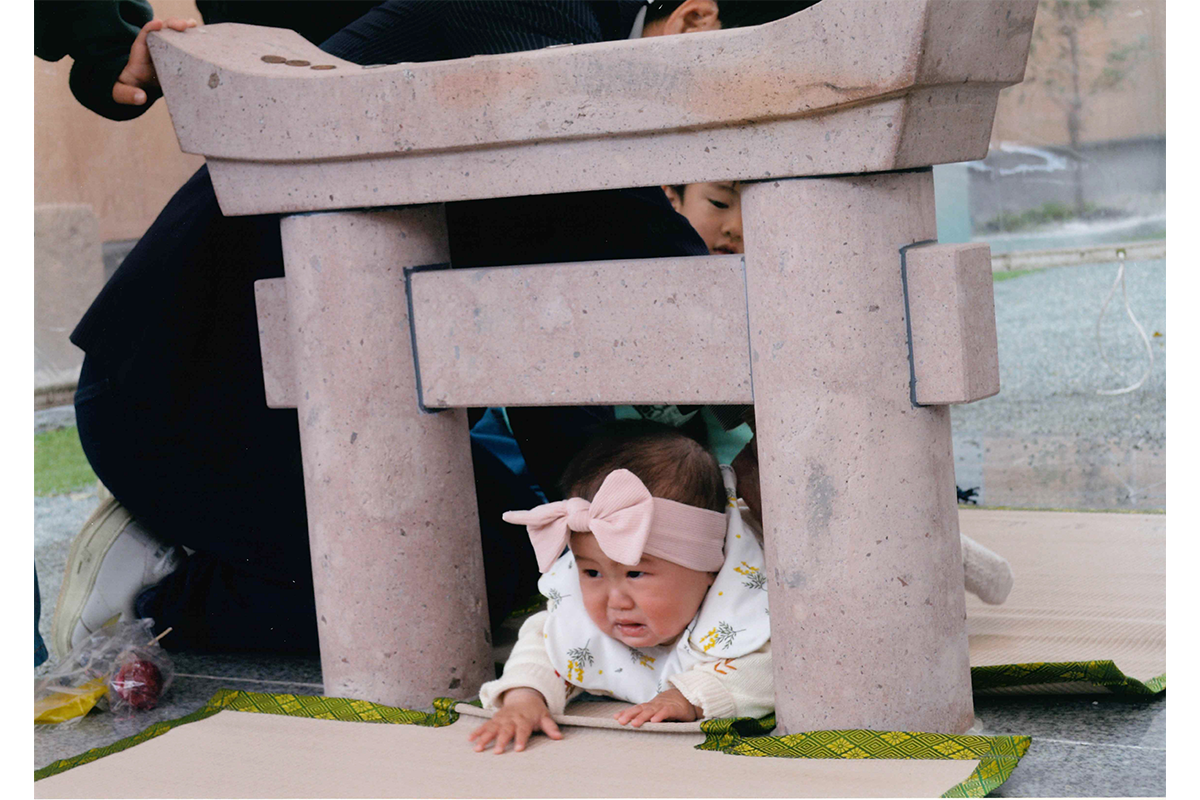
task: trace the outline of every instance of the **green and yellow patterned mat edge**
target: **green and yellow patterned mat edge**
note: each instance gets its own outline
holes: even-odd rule
[[[948,790],[942,797],[983,797],[1004,783],[1030,747],[1031,738],[1027,736],[958,735],[917,732],[858,730],[826,730],[779,736],[767,735],[775,724],[774,714],[760,719],[746,718],[711,720],[701,724],[707,740],[696,748],[740,756],[799,758],[977,760],[979,764],[965,780]]]
[[[696,748],[736,755],[806,758],[879,758],[978,759],[980,763],[966,780],[949,790],[944,797],[981,797],[1004,783],[1030,745],[1029,737],[956,736],[939,734],[856,730],[846,731],[821,731],[778,737],[766,735],[774,726],[774,716],[770,715],[760,720],[746,718],[711,720],[702,724],[707,739]],[[35,781],[54,775],[155,738],[180,725],[202,720],[224,710],[349,721],[422,725],[436,728],[454,723],[459,716],[453,709],[457,701],[446,698],[435,699],[433,712],[412,711],[362,701],[314,696],[221,690],[202,708],[178,719],[156,723],[137,734],[71,758],[59,760],[35,772]]]
[[[944,797],[981,797],[1004,782],[1030,745],[1029,737],[954,736],[924,733],[858,731],[823,731],[780,737],[765,736],[775,726],[772,714],[762,719],[725,719],[708,721],[702,725],[707,739],[696,748],[740,755],[811,758],[898,758],[979,759],[980,763],[965,782],[956,785]],[[349,721],[422,725],[436,728],[454,723],[459,715],[452,709],[458,701],[446,698],[435,699],[433,712],[410,711],[363,701],[313,696],[220,690],[204,707],[179,719],[159,722],[130,737],[51,764],[35,772],[35,781],[63,772],[160,736],[175,727],[204,719],[224,710]]]
[[[34,772],[34,781],[83,765],[157,737],[178,726],[205,719],[224,710],[347,721],[421,725],[431,727],[440,727],[452,724],[459,716],[452,708],[459,701],[441,697],[434,701],[432,713],[390,707],[365,701],[293,694],[273,694],[221,689],[202,708],[177,719],[158,722],[131,736],[73,757],[58,760]]]
[[[773,714],[760,720],[738,719],[709,720],[702,725],[707,740],[697,748],[738,755],[821,758],[979,758],[980,764],[968,779],[949,791],[947,797],[982,797],[1003,783],[1029,747],[1030,737],[952,736],[926,733],[859,731],[820,731],[781,737],[765,736],[774,726]],[[452,709],[458,701],[447,698],[435,699],[432,713],[401,709],[364,701],[316,696],[219,690],[203,708],[177,719],[158,722],[132,736],[47,765],[34,773],[35,781],[102,758],[158,736],[180,725],[202,720],[224,710],[325,719],[439,727],[454,723],[459,715]],[[973,690],[977,692],[1000,688],[1084,682],[1117,694],[1150,697],[1165,691],[1166,674],[1142,682],[1124,675],[1111,660],[1082,662],[1052,662],[972,667]]]
[[[1152,696],[1164,692],[1166,687],[1166,673],[1143,682],[1127,676],[1110,660],[1098,660],[1081,662],[1043,662],[971,667],[973,692],[977,692],[1015,687],[1051,686],[1057,684],[1089,684],[1102,691],[1131,696]]]

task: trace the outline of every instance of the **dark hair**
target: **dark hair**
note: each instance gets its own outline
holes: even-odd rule
[[[718,0],[718,16],[723,29],[751,26],[761,24],[783,18],[816,4],[820,0]],[[670,16],[685,0],[651,0],[643,23],[647,25]]]
[[[591,501],[608,474],[617,469],[626,468],[640,479],[653,496],[719,512],[724,510],[726,499],[722,476],[715,457],[694,438],[671,426],[650,420],[621,420],[603,424],[567,466],[560,480],[560,488],[565,497],[579,497]]]

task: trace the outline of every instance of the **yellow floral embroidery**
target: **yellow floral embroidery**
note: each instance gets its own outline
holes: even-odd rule
[[[639,665],[647,668],[653,670],[655,669],[653,665],[656,659],[657,658],[649,656],[634,648],[630,648],[631,656],[633,662]]]
[[[723,645],[722,649],[726,649],[732,644],[738,633],[745,629],[734,630],[726,621],[720,621],[716,627],[712,629],[701,638],[700,643],[702,649],[707,652],[719,644]]]
[[[750,589],[762,589],[767,582],[765,577],[758,567],[750,566],[744,561],[740,562],[745,568],[735,566],[734,571],[747,577],[742,585]]]

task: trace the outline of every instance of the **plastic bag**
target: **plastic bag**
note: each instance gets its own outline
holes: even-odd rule
[[[173,681],[174,673],[172,662],[160,646],[155,643],[147,646],[133,646],[124,650],[118,655],[116,668],[107,683],[108,689],[107,699],[111,711],[119,716],[131,716],[137,712],[153,709],[157,706],[159,699]]]
[[[127,716],[155,707],[173,681],[175,672],[172,661],[153,636],[151,618],[107,625],[75,647],[66,658],[46,675],[35,681],[35,723],[58,723],[81,718],[98,704],[107,705],[116,715]]]

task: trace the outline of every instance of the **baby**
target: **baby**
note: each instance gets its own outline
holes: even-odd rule
[[[549,607],[524,622],[502,677],[481,687],[481,701],[496,714],[468,736],[479,752],[493,743],[495,753],[503,753],[511,740],[520,752],[534,730],[558,740],[562,736],[551,715],[562,713],[567,703],[583,691],[636,704],[614,715],[618,722],[638,727],[646,722],[689,721],[707,717],[762,716],[774,710],[767,597],[761,544],[743,523],[734,498],[734,474],[691,438],[670,427],[642,420],[619,422],[602,429],[569,464],[561,481],[567,500],[503,515],[506,521],[527,526],[542,574],[538,586]]]

